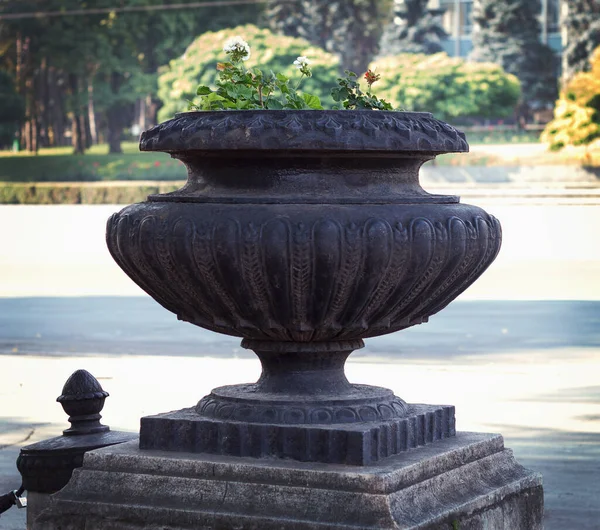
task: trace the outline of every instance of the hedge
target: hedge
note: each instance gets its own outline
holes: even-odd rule
[[[0,204],[128,204],[145,201],[148,195],[175,191],[184,185],[185,181],[157,182],[148,181],[144,182],[137,182],[101,183],[66,183],[58,182],[36,183],[22,183],[0,182]]]
[[[497,64],[468,62],[461,58],[450,57],[443,52],[434,55],[414,54],[404,54],[382,58],[370,66],[382,77],[373,87],[375,95],[387,100],[396,108],[409,111],[422,111],[431,112],[439,119],[452,121],[457,118],[474,117],[500,118],[511,115],[520,98],[520,84],[516,77],[507,73]]]

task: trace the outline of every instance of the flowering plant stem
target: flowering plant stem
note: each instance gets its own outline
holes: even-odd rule
[[[218,78],[216,82],[216,90],[202,85],[198,87],[197,94],[200,98],[198,102],[190,102],[189,110],[222,110],[235,109],[240,110],[263,109],[310,109],[323,110],[319,97],[306,93],[300,92],[299,87],[304,78],[312,75],[309,65],[310,61],[305,57],[299,57],[294,63],[302,73],[296,87],[290,87],[290,79],[283,75],[272,72],[266,73],[256,68],[246,69],[243,63],[250,57],[250,46],[240,37],[233,37],[226,42],[223,49],[228,56],[229,62],[217,63]],[[281,94],[281,98],[277,98],[272,95],[277,88]]]
[[[286,109],[301,110],[306,109],[323,110],[320,99],[316,96],[299,90],[304,79],[312,77],[311,62],[306,56],[299,56],[293,63],[300,72],[300,77],[294,87],[290,85],[291,80],[283,74],[271,72],[266,73],[257,68],[247,69],[243,64],[250,58],[251,50],[249,44],[239,35],[226,40],[223,50],[230,61],[217,64],[218,77],[215,90],[207,86],[201,85],[197,88],[198,102],[190,102],[188,110],[221,110]],[[332,89],[331,93],[334,100],[340,102],[344,109],[394,110],[390,104],[372,95],[372,85],[381,77],[369,69],[365,75],[368,86],[367,93],[362,93],[355,73],[346,70],[346,77],[338,79],[338,87]],[[276,90],[280,93],[280,97],[275,97]]]
[[[381,100],[371,93],[371,86],[381,77],[370,70],[364,75],[367,81],[368,87],[367,93],[363,93],[357,80],[358,77],[356,73],[346,70],[346,78],[338,78],[338,87],[332,89],[331,93],[334,100],[342,103],[343,108],[348,109],[371,110],[394,110],[390,103],[384,100]]]

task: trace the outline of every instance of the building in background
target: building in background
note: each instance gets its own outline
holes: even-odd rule
[[[443,23],[444,28],[450,36],[443,44],[445,51],[451,56],[459,56],[466,57],[470,52],[472,48],[471,34],[473,29],[472,18],[473,0],[431,0],[432,7],[444,8]],[[540,18],[541,31],[540,40],[551,47],[560,58],[563,49],[560,24],[561,0],[540,0],[541,7]]]

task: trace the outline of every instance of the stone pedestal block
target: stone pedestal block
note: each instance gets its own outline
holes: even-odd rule
[[[541,530],[543,509],[541,476],[524,468],[516,462],[511,451],[504,448],[503,437],[493,434],[459,433],[453,437],[391,457],[369,466],[303,463],[297,461],[141,450],[132,442],[87,453],[83,467],[75,471],[69,484],[52,498],[51,506],[36,519],[31,530],[154,530],[229,529],[270,530],[382,529]]]

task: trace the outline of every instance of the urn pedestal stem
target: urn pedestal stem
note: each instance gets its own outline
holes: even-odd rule
[[[254,351],[259,358],[262,366],[262,374],[256,384],[256,388],[258,392],[273,393],[274,400],[277,394],[291,394],[299,396],[303,395],[310,399],[311,397],[329,395],[341,399],[354,388],[347,379],[344,371],[345,363],[348,357],[355,349],[364,347],[362,340],[356,341],[313,343],[293,343],[243,340],[242,346]]]

